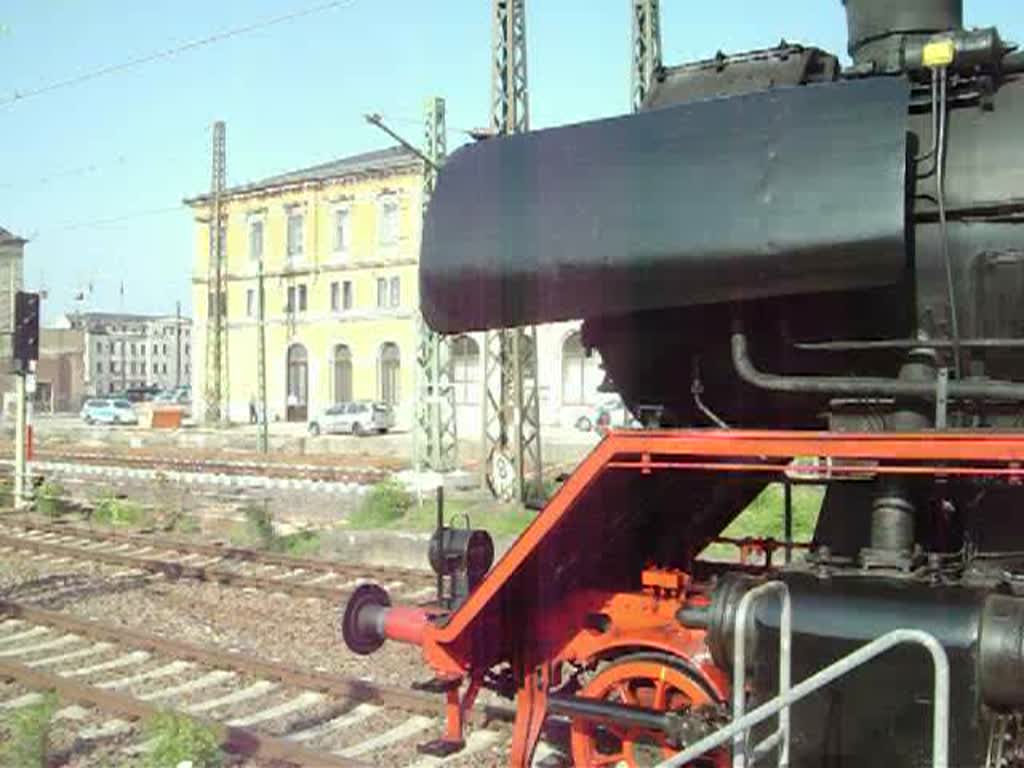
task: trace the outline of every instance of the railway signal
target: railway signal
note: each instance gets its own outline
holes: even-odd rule
[[[29,372],[31,362],[38,361],[40,314],[40,294],[22,291],[17,291],[15,299],[14,356],[15,370],[23,374]]]

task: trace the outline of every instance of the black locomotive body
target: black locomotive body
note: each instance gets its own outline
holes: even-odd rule
[[[638,114],[482,142],[456,152],[441,175],[425,225],[420,290],[426,321],[444,334],[583,318],[585,343],[599,351],[611,386],[635,408],[659,412],[662,427],[712,426],[846,431],[1013,430],[1024,425],[1024,58],[992,29],[964,30],[961,0],[845,0],[852,66],[819,49],[790,45],[660,70],[644,110]],[[797,681],[886,630],[909,626],[931,632],[948,651],[953,682],[952,765],[964,766],[1024,765],[1019,719],[1024,702],[1024,488],[983,479],[882,475],[828,486],[809,559],[779,572],[794,597],[794,675]],[[795,708],[791,766],[930,766],[931,667],[919,651],[906,651],[867,668]],[[753,694],[767,699],[776,689],[778,610],[763,608],[756,614],[757,654]],[[688,553],[664,564],[692,570],[691,529],[660,533],[658,542],[639,543],[638,562],[671,551]],[[761,486],[746,476],[744,493],[721,493],[704,510],[704,524],[721,531]],[[711,600],[733,604],[747,587],[743,579],[722,578]],[[708,629],[712,645],[733,633],[724,608]]]

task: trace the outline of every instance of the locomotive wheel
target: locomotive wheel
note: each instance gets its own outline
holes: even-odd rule
[[[712,695],[679,660],[665,654],[641,653],[621,657],[603,668],[578,692],[581,696],[635,706],[640,706],[662,711],[679,711],[714,703]],[[677,750],[666,742],[664,735],[642,729],[601,725],[574,719],[571,728],[571,742],[574,765],[616,768],[649,768],[676,754]],[[692,768],[727,768],[730,758],[722,751],[716,751],[708,756],[688,765]]]

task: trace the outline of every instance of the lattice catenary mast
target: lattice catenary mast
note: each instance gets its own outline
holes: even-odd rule
[[[418,314],[416,429],[414,440],[417,467],[442,472],[449,471],[457,467],[457,438],[455,400],[450,338],[433,332]],[[432,96],[426,103],[424,149],[423,209],[425,213],[436,183],[438,170],[446,157],[446,112],[444,99]]]
[[[517,497],[523,501],[543,496],[536,332],[534,327],[486,331],[483,352],[482,442],[483,452],[481,466],[482,479],[496,495],[509,500]],[[525,131],[529,128],[525,0],[492,0],[492,111],[491,128],[496,135],[506,135]]]
[[[661,66],[662,54],[660,23],[660,0],[630,0],[632,21],[631,90],[631,101],[634,112],[639,110],[648,93],[657,69]]]
[[[226,302],[226,290],[227,272],[225,256],[225,241],[223,199],[226,176],[226,131],[224,122],[218,121],[213,124],[211,186],[209,220],[209,250],[206,348],[205,399],[205,421],[214,423],[226,421],[228,416],[226,404],[228,400]]]

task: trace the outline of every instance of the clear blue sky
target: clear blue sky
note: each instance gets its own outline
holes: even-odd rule
[[[394,126],[418,141],[423,98],[434,93],[448,98],[449,126],[467,128],[487,124],[489,93],[490,0],[353,0],[346,6],[269,28],[83,84],[0,107],[0,225],[32,239],[26,250],[26,280],[30,287],[48,289],[47,318],[72,307],[73,293],[91,281],[95,287],[91,308],[120,309],[119,283],[125,282],[124,310],[171,313],[178,299],[189,312],[193,225],[186,209],[100,225],[67,228],[71,225],[169,207],[209,187],[209,124],[217,118],[227,121],[229,184],[233,184],[385,145],[385,137],[362,121],[363,112],[379,111],[395,119]],[[0,99],[84,72],[316,4],[313,0],[180,0],[174,3],[131,2],[127,0],[26,0],[0,3]],[[629,0],[528,0],[528,23],[532,121],[535,128],[622,113],[628,109]],[[665,61],[669,63],[776,44],[782,37],[842,52],[846,42],[840,0],[662,0]],[[968,25],[998,24],[1005,38],[1024,41],[1024,18],[1017,0],[967,0]]]

